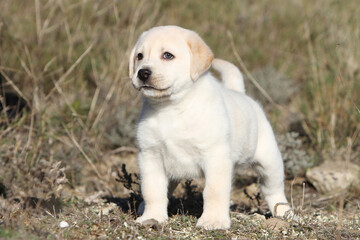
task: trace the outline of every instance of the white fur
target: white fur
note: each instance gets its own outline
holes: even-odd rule
[[[235,66],[229,62],[219,59],[214,59],[212,62],[212,67],[221,74],[222,81],[224,86],[229,89],[240,92],[245,94],[245,90],[243,77],[239,69]]]
[[[230,227],[229,206],[233,167],[242,163],[250,163],[254,165],[263,178],[261,188],[272,214],[277,203],[287,203],[284,191],[284,183],[283,162],[271,127],[261,107],[253,100],[245,94],[243,79],[239,70],[233,65],[223,60],[215,59],[212,64],[215,69],[220,72],[223,78],[223,84],[213,77],[208,70],[213,57],[211,51],[196,33],[176,26],[155,27],[142,34],[131,54],[129,67],[133,85],[144,95],[143,108],[138,125],[137,134],[139,150],[138,161],[141,178],[141,188],[145,203],[144,214],[136,220],[141,223],[149,219],[155,219],[161,223],[167,220],[168,194],[171,194],[179,179],[205,177],[206,181],[203,194],[204,200],[204,212],[196,225],[209,229],[226,229]],[[146,84],[155,88],[143,88],[144,83],[138,78],[137,73],[141,68],[149,68],[152,72],[150,80]],[[290,209],[288,205],[280,204],[276,210],[277,216],[282,216]],[[172,60],[162,60],[163,52],[170,52],[176,57]],[[143,53],[143,60],[136,59],[137,53]]]

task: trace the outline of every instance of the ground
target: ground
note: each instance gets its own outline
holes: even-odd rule
[[[52,199],[25,209],[18,203],[0,202],[0,204],[8,204],[0,226],[0,237],[8,239],[133,239],[156,239],[160,238],[171,239],[202,239],[206,238],[225,239],[325,239],[360,239],[360,200],[351,196],[334,196],[328,197],[321,195],[303,178],[286,181],[287,196],[299,219],[291,220],[282,220],[271,216],[258,188],[258,183],[254,177],[235,176],[232,194],[231,218],[232,224],[230,230],[222,230],[208,231],[195,227],[202,210],[202,202],[201,191],[204,181],[183,181],[170,201],[169,210],[169,219],[166,224],[150,223],[148,227],[134,223],[137,215],[135,210],[141,201],[138,190],[138,179],[129,171],[136,171],[135,158],[134,153],[128,156],[114,157],[110,160],[114,164],[128,163],[129,167],[120,167],[112,174],[117,180],[107,187],[120,189],[112,196],[105,192],[86,191],[81,187],[65,190],[59,203]],[[67,222],[67,227],[60,227],[61,222]]]

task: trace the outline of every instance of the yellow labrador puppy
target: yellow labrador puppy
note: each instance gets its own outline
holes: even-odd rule
[[[242,76],[238,68],[226,61],[213,58],[213,52],[195,32],[175,26],[163,26],[150,29],[141,35],[130,55],[129,72],[133,85],[143,96],[143,106],[137,130],[137,137],[139,149],[138,160],[141,179],[141,188],[145,204],[142,216],[135,220],[140,223],[153,218],[162,224],[168,217],[167,209],[168,199],[180,179],[189,178],[205,177],[204,200],[203,213],[196,225],[209,229],[226,229],[230,227],[229,209],[231,185],[234,166],[244,163],[253,164],[262,177],[262,191],[273,215],[282,216],[290,209],[284,193],[284,176],[282,159],[271,127],[260,105],[246,95]],[[222,75],[222,83],[212,76],[209,71],[210,65]]]

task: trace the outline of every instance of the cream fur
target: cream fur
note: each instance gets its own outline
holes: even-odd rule
[[[203,214],[196,225],[209,229],[226,229],[230,227],[229,207],[232,176],[234,166],[243,163],[253,163],[263,179],[261,188],[272,214],[277,203],[287,203],[284,191],[284,183],[283,162],[271,127],[262,109],[256,102],[246,95],[241,73],[235,66],[223,60],[217,59],[213,61],[214,68],[222,74],[222,84],[210,74],[209,70],[213,57],[212,52],[195,32],[174,26],[154,27],[141,35],[131,54],[129,68],[133,86],[142,93],[144,101],[137,131],[137,137],[139,149],[138,161],[141,178],[141,187],[145,205],[144,214],[135,221],[142,223],[149,219],[154,219],[162,223],[168,219],[167,211],[168,197],[176,186],[177,181],[183,178],[192,178],[205,177],[204,204]],[[138,71],[145,68],[150,69],[152,73],[150,78],[145,82],[138,79]],[[288,205],[279,205],[276,210],[278,216],[283,216],[290,209]],[[162,57],[165,52],[171,53],[175,59],[167,60]],[[140,60],[136,59],[140,52],[144,57]]]

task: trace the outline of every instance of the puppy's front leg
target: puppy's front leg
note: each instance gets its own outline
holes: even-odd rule
[[[229,214],[232,171],[232,163],[229,156],[229,152],[227,148],[218,147],[207,154],[205,161],[205,170],[204,168],[206,182],[203,194],[204,202],[204,208],[203,213],[196,225],[209,230],[214,229],[226,229],[230,228],[230,218]]]
[[[168,199],[167,196],[168,183],[168,179],[165,173],[161,158],[155,154],[148,152],[140,152],[138,158],[141,180],[141,189],[145,204],[145,209],[143,214],[141,217],[137,218],[136,222],[142,223],[147,220],[152,219],[157,220],[160,224],[166,221],[168,217],[167,210]]]

